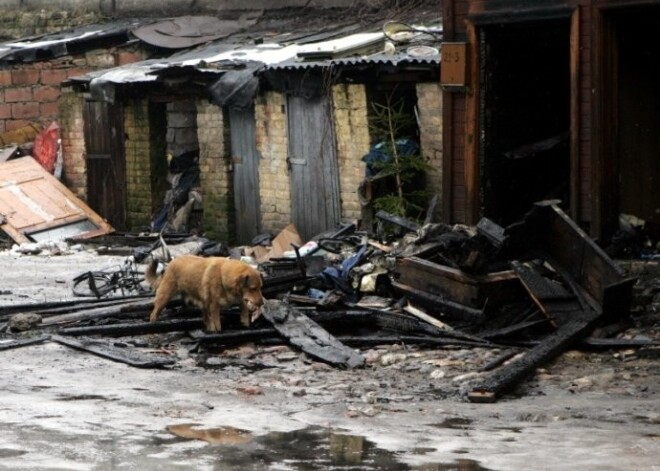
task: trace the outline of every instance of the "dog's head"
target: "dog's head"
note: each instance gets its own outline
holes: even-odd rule
[[[237,292],[239,292],[243,303],[251,313],[251,323],[260,316],[260,310],[264,302],[263,296],[261,291],[263,284],[262,276],[259,271],[242,262],[242,266],[236,279],[236,284]]]

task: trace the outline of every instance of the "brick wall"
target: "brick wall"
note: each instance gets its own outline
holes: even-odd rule
[[[285,111],[285,96],[275,92],[268,92],[258,97],[255,103],[256,141],[257,149],[261,155],[259,171],[262,223],[263,230],[276,234],[291,222],[291,204],[289,175],[287,169],[288,140],[287,135],[287,119]]]
[[[433,167],[433,171],[427,173],[426,178],[427,187],[437,198],[435,221],[442,221],[443,168],[442,151],[442,119],[443,107],[441,86],[437,83],[418,83],[417,88],[417,100],[420,123],[420,141],[421,151],[427,162]]]
[[[203,197],[203,228],[205,236],[211,239],[225,241],[231,243],[235,231],[233,210],[233,199],[230,189],[231,177],[229,163],[226,153],[228,137],[224,114],[221,108],[206,101],[199,100],[196,105],[197,113],[197,137],[199,145],[200,157],[201,182]]]
[[[82,95],[74,93],[71,89],[64,89],[58,100],[60,133],[62,143],[63,165],[63,180],[65,185],[79,197],[85,201],[87,195],[87,177],[86,172],[83,112],[84,102]]]
[[[361,160],[363,156],[369,152],[370,142],[368,124],[366,90],[363,84],[341,84],[333,86],[333,102],[337,149],[337,154],[340,176],[341,214],[342,220],[361,219],[361,206],[358,194],[358,188],[365,175],[365,165]]]
[[[155,209],[162,201],[161,195],[153,188],[155,183],[153,170],[157,158],[166,161],[166,154],[156,155],[156,147],[152,145],[151,137],[153,133],[151,128],[149,104],[146,100],[136,99],[125,103],[124,114],[125,150],[127,181],[127,225],[132,231],[137,231],[149,226]]]
[[[45,127],[53,121],[57,121],[59,112],[58,99],[61,93],[60,85],[63,80],[95,70],[108,68],[146,58],[146,53],[134,46],[129,46],[90,51],[84,54],[60,57],[54,60],[14,65],[0,71],[0,133],[17,129],[32,123],[38,123]]]

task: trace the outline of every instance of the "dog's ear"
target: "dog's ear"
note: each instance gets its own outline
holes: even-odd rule
[[[242,286],[244,288],[248,288],[249,286],[249,275],[243,275],[243,279]]]

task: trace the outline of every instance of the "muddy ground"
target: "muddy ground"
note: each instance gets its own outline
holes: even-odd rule
[[[365,368],[345,371],[319,363],[286,346],[258,347],[246,345],[217,353],[190,353],[190,340],[179,334],[116,339],[148,350],[152,347],[177,360],[174,366],[159,370],[135,368],[71,349],[52,342],[0,352],[2,367],[0,402],[0,469],[17,470],[326,470],[618,470],[660,470],[660,363],[654,349],[574,350],[547,364],[510,394],[493,404],[474,404],[465,400],[462,389],[485,363],[500,352],[492,349],[460,348],[429,349],[390,344],[361,350],[369,362]],[[24,255],[9,251],[0,252],[0,305],[72,299],[72,278],[81,272],[120,265],[125,256],[99,256],[95,251],[64,251],[60,254]],[[628,331],[627,335],[659,338],[656,322],[645,322]]]

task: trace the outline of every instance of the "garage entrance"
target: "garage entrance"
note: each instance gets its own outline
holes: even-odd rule
[[[634,9],[616,10],[607,13],[605,19],[605,40],[603,50],[607,56],[604,65],[606,76],[612,78],[605,84],[604,93],[605,126],[603,135],[604,171],[604,197],[608,211],[604,216],[609,228],[616,229],[619,214],[630,214],[647,221],[647,227],[660,228],[660,121],[657,116],[660,105],[660,88],[657,83],[660,72],[660,44],[657,39],[657,32],[660,27],[660,8],[647,8],[643,10]]]
[[[561,18],[528,22],[487,25],[480,28],[480,121],[481,134],[480,157],[480,214],[502,225],[506,225],[521,218],[535,201],[546,199],[560,199],[565,207],[570,206],[570,155],[569,140],[570,116],[570,18]]]

